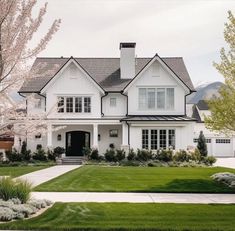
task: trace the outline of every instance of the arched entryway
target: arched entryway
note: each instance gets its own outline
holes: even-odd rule
[[[82,156],[83,154],[83,148],[86,147],[90,147],[90,134],[89,132],[81,131],[68,131],[70,132],[66,132],[66,156]]]

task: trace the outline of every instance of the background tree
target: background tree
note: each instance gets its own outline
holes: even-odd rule
[[[31,118],[17,108],[23,104],[16,104],[12,101],[6,99],[9,98],[9,93],[14,90],[18,90],[22,83],[28,78],[34,78],[38,76],[30,69],[29,61],[35,58],[40,52],[44,50],[55,32],[59,29],[60,19],[56,19],[48,29],[47,33],[43,37],[39,38],[35,36],[37,31],[40,27],[47,10],[47,3],[39,9],[38,13],[34,18],[33,13],[37,0],[0,0],[0,119],[1,117],[0,126],[0,133],[6,131],[9,127],[14,129],[14,126],[8,126],[13,123],[13,120],[9,121],[8,118],[14,118],[15,124],[18,120],[23,121],[25,128],[31,128],[34,124],[35,128],[42,120],[37,120],[37,122],[32,123]],[[32,47],[32,39],[36,45]]]
[[[220,96],[212,99],[207,102],[211,111],[211,115],[206,117],[205,118],[206,127],[212,130],[225,133],[226,134],[230,134],[235,132],[235,20],[234,16],[231,11],[228,11],[228,23],[225,23],[224,36],[226,42],[228,46],[228,51],[226,52],[225,48],[221,48],[220,55],[221,60],[220,63],[214,63],[215,68],[223,75],[226,84],[219,89]]]
[[[199,151],[202,156],[206,157],[208,152],[207,151],[207,146],[205,137],[202,131],[200,131],[200,135],[199,135],[197,147]]]

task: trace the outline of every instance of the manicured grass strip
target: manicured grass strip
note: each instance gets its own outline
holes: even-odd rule
[[[215,182],[209,177],[215,173],[229,171],[235,173],[235,169],[219,168],[220,167],[212,168],[193,168],[185,167],[187,168],[171,167],[113,167],[91,166],[84,166],[84,167],[77,169],[58,177],[35,188],[36,191],[57,191],[64,192],[68,191],[111,192],[183,192],[214,193],[229,193],[233,192],[231,189],[224,185]]]
[[[0,176],[8,176],[15,177],[19,176],[32,172],[43,169],[48,167],[50,166],[14,166],[10,167],[0,167]]]
[[[37,230],[169,230],[206,231],[216,231],[223,230],[230,231],[235,230],[235,220],[233,215],[235,214],[235,205],[216,205],[174,204],[140,204],[118,203],[56,203],[54,206],[40,216],[27,220],[21,221],[17,221],[6,224],[1,224],[0,229]]]

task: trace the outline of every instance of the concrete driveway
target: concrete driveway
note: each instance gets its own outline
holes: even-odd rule
[[[226,167],[231,168],[235,168],[235,157],[231,158],[217,158],[217,160],[215,164],[215,166]]]

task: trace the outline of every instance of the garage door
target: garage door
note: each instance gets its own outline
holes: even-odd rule
[[[213,151],[213,155],[217,157],[229,157],[234,156],[234,154],[232,148],[232,143],[231,139],[227,138],[217,138],[215,141],[215,147]]]

